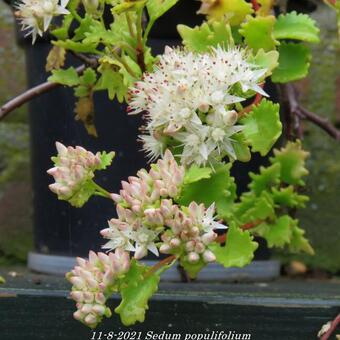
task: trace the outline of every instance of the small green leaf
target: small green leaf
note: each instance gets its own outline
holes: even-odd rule
[[[282,42],[278,49],[279,53],[279,65],[273,72],[272,77],[272,81],[276,83],[285,83],[301,79],[307,76],[310,64],[311,56],[309,49],[305,46],[301,44],[287,43]]]
[[[235,45],[234,43],[230,27],[229,25],[222,21],[213,21],[209,23],[204,22],[201,26],[197,26],[193,28],[183,25],[178,25],[177,29],[181,37],[182,37],[183,43],[189,50],[197,52],[205,52],[211,50],[212,47],[222,46],[226,47]]]
[[[5,284],[6,282],[5,278],[1,276],[0,277],[0,284]]]
[[[150,21],[154,21],[153,22],[163,15],[179,1],[180,0],[148,0],[146,5],[147,9],[150,19]]]
[[[91,68],[87,68],[84,72],[82,76],[80,78],[80,84],[84,86],[89,86],[93,85],[96,81],[97,79],[96,72]]]
[[[79,84],[80,80],[79,81],[79,76],[77,72],[74,67],[71,67],[67,69],[62,69],[54,70],[53,69],[52,74],[48,79],[48,81],[51,82],[57,83],[62,85],[71,86],[75,86]]]
[[[217,262],[222,264],[225,267],[243,267],[247,265],[251,262],[254,257],[254,253],[258,246],[258,243],[253,241],[253,237],[250,235],[249,231],[243,231],[236,225],[232,224],[228,230],[226,242],[225,246],[220,246],[219,244],[215,243],[208,247],[212,250],[216,257]]]
[[[66,40],[69,36],[69,30],[74,19],[72,14],[67,14],[69,15],[65,15],[62,21],[62,25],[56,29],[52,30],[51,33],[55,37],[60,40]],[[80,1],[81,0],[70,0],[67,5],[68,10],[76,10],[79,5]]]
[[[247,192],[243,194],[240,199],[240,202],[234,205],[234,218],[237,218],[238,223],[242,224],[251,222],[255,222],[264,220],[269,219],[273,220],[275,217],[274,202],[271,196],[267,191],[263,191],[260,196],[256,196],[252,193]]]
[[[317,43],[320,41],[319,36],[320,31],[315,22],[312,18],[305,14],[298,14],[294,11],[289,13],[280,15],[277,20],[274,27],[274,37],[277,39],[291,39],[304,41],[313,43]]]
[[[278,65],[279,53],[276,51],[272,51],[266,52],[262,49],[260,49],[255,56],[252,56],[248,61],[253,64],[257,65],[260,69],[267,69],[265,76],[266,77],[272,74],[272,72],[279,64]]]
[[[185,258],[180,258],[180,264],[188,275],[190,279],[193,279],[197,278],[198,273],[208,264],[206,263],[201,259],[197,262],[196,263],[192,263],[188,262]]]
[[[67,200],[73,207],[80,208],[85,204],[96,191],[96,189],[93,184],[92,180],[88,180],[90,181],[83,182],[79,188],[72,197],[68,198]]]
[[[184,180],[184,184],[188,184],[196,182],[202,179],[205,179],[210,178],[212,171],[212,169],[207,167],[201,168],[195,164],[191,166],[186,172]]]
[[[292,229],[292,234],[291,241],[288,247],[291,252],[300,252],[302,251],[310,255],[314,255],[315,253],[313,249],[308,240],[304,237],[305,231],[302,229],[298,227],[298,221],[294,219],[294,223]]]
[[[112,151],[108,153],[104,151],[100,153],[100,164],[97,169],[99,170],[103,170],[110,166],[115,156],[115,152]]]
[[[245,43],[251,48],[255,51],[262,49],[267,51],[276,50],[276,45],[280,44],[275,40],[273,34],[274,25],[276,20],[274,16],[270,16],[260,17],[262,16],[254,17],[248,16],[246,22],[241,25],[240,33],[245,39]]]
[[[82,20],[77,28],[74,32],[75,33],[72,39],[74,41],[80,41],[86,38],[86,33],[90,31],[91,27],[95,24],[95,22],[91,15],[86,14],[84,18]]]
[[[246,142],[245,137],[242,133],[232,135],[231,140],[233,140],[234,141],[233,146],[236,157],[237,160],[243,162],[249,162],[251,158],[251,153],[249,147]]]
[[[97,42],[93,43],[85,43],[85,40],[78,42],[73,41],[73,40],[68,39],[64,41],[63,40],[53,41],[53,45],[61,47],[67,50],[69,50],[80,53],[95,53],[99,52],[96,49],[96,48],[98,44]]]
[[[265,99],[263,99],[258,106],[255,106],[253,110],[240,120],[240,123],[244,125],[244,129],[242,130],[247,142],[251,147],[253,152],[258,152],[264,157],[270,150],[281,134],[282,130],[282,126],[279,115],[279,105]]]
[[[128,87],[123,83],[123,76],[117,71],[115,69],[114,65],[106,64],[101,64],[98,70],[101,74],[101,76],[98,81],[95,87],[95,90],[107,90],[109,98],[113,100],[116,95],[119,102],[123,102],[126,96],[128,91]]]
[[[256,195],[260,195],[263,191],[267,191],[271,189],[271,187],[276,185],[279,184],[280,180],[280,172],[281,168],[279,163],[266,167],[260,166],[260,172],[261,173],[257,174],[250,172],[249,174],[252,180],[250,184],[249,183],[249,187]]]
[[[177,201],[182,205],[187,206],[192,202],[203,203],[207,207],[216,202],[216,207],[218,215],[221,217],[228,213],[236,197],[236,186],[234,182],[234,178],[230,176],[230,170],[231,164],[226,165],[219,164],[221,165],[216,166],[209,178],[204,178],[198,181],[197,181],[183,185],[181,196]]]
[[[305,203],[309,201],[309,197],[304,195],[301,195],[296,192],[295,191],[294,186],[290,185],[290,186],[283,188],[278,189],[274,188],[272,189],[274,202],[279,205],[284,206],[291,208],[301,208],[305,207]]]
[[[270,158],[271,163],[274,164],[279,163],[281,166],[281,180],[287,184],[296,185],[304,185],[304,180],[303,182],[302,177],[308,174],[308,170],[305,167],[305,161],[309,154],[309,153],[303,150],[300,141],[295,142],[288,142],[286,146],[279,150],[274,150],[274,157]]]
[[[126,327],[134,324],[138,321],[144,323],[146,310],[148,309],[148,301],[153,294],[158,290],[158,285],[160,278],[158,274],[154,273],[148,276],[144,275],[149,271],[149,267],[139,264],[137,261],[133,260],[129,271],[125,276],[120,288],[120,291],[122,298],[120,305],[114,311],[119,314],[122,322]]]
[[[282,248],[286,244],[290,242],[292,235],[292,225],[293,221],[290,216],[284,215],[277,219],[275,223],[267,224],[269,223],[264,223],[258,226],[254,231],[256,233],[260,236],[266,239],[269,247],[278,247]]]

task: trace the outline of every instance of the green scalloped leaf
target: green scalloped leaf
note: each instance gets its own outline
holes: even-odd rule
[[[80,53],[98,53],[97,49],[96,48],[98,44],[98,42],[90,43],[85,43],[85,40],[84,40],[80,42],[76,42],[70,39],[68,39],[64,41],[63,40],[53,41],[52,43],[56,46],[62,47],[63,48],[67,50],[69,50]]]
[[[278,17],[274,27],[274,37],[277,39],[288,39],[299,40],[314,43],[318,43],[320,40],[319,35],[320,29],[316,26],[316,22],[309,16],[305,14],[298,14],[294,11],[286,14],[282,14]]]
[[[260,69],[267,69],[267,71],[264,77],[270,76],[271,75],[273,70],[279,65],[278,61],[279,57],[279,53],[276,51],[272,51],[266,52],[262,49],[260,49],[255,56],[251,56],[248,61],[253,64],[257,65]]]
[[[240,120],[240,123],[244,125],[242,132],[248,144],[251,145],[252,152],[258,152],[264,157],[271,149],[274,144],[280,136],[282,131],[282,126],[279,115],[279,105],[265,99],[263,99],[259,105],[255,106],[253,110]]]
[[[74,19],[73,14],[69,14],[64,16],[61,26],[53,30],[51,30],[51,34],[57,38],[58,39],[62,40],[66,40],[69,36],[69,30]],[[70,0],[68,3],[67,8],[70,10],[76,10],[79,5],[80,1],[81,0]]]
[[[222,217],[229,213],[233,203],[236,198],[236,186],[234,182],[234,178],[230,176],[230,172],[231,164],[222,164],[215,167],[209,178],[204,178],[198,181],[192,183],[184,184],[182,190],[181,195],[177,202],[182,205],[187,206],[194,201],[198,203],[204,203],[205,206],[208,207],[215,202],[218,215]]]
[[[269,223],[264,223],[260,225],[255,229],[254,228],[254,233],[266,239],[267,243],[270,248],[275,247],[282,248],[291,241],[292,235],[292,225],[293,221],[290,216],[284,215],[277,219],[274,223],[268,224]]]
[[[310,64],[311,56],[310,50],[305,46],[301,44],[290,43],[286,43],[282,42],[278,48],[279,54],[279,65],[273,72],[272,77],[272,81],[276,83],[285,83],[301,79],[307,76],[309,69]]]
[[[298,227],[298,222],[297,220],[293,220],[292,233],[292,235],[290,243],[288,247],[289,251],[292,252],[304,252],[310,255],[314,255],[315,254],[314,250],[307,239],[304,237],[305,231],[302,229]]]
[[[48,79],[49,82],[52,82],[67,86],[74,86],[79,85],[80,79],[78,74],[74,67],[71,67],[67,69],[62,69],[52,70],[52,74]]]
[[[231,224],[228,230],[226,242],[225,246],[222,246],[216,243],[209,245],[210,250],[214,253],[216,257],[216,261],[221,264],[225,267],[243,267],[247,265],[251,262],[254,257],[254,252],[258,247],[258,243],[253,241],[253,238],[249,232],[250,231],[243,231],[238,227],[234,224]]]
[[[281,167],[281,180],[287,184],[296,185],[303,185],[305,184],[301,177],[308,175],[308,171],[305,167],[305,161],[309,154],[309,153],[303,150],[300,141],[295,142],[288,142],[287,145],[279,150],[274,150],[274,157],[270,158],[272,164],[280,163]]]
[[[274,16],[254,17],[248,16],[246,22],[242,24],[239,31],[241,35],[245,38],[246,45],[256,51],[262,49],[268,51],[275,50],[279,42],[275,40],[273,35],[274,25],[276,20]]]
[[[128,91],[128,87],[124,85],[123,81],[123,77],[121,73],[115,70],[114,66],[106,64],[102,64],[98,70],[101,74],[101,75],[95,87],[95,90],[107,90],[109,99],[113,100],[116,96],[118,101],[122,103]]]
[[[78,191],[71,197],[66,200],[74,207],[79,208],[83,207],[86,202],[91,198],[91,196],[95,194],[96,190],[96,189],[91,179],[81,184]]]
[[[249,162],[251,158],[251,153],[249,148],[246,142],[244,135],[240,133],[233,135],[230,140],[236,141],[233,145],[234,150],[236,157],[237,160],[243,162]]]
[[[249,183],[249,187],[256,195],[260,195],[263,191],[267,191],[271,189],[271,187],[276,185],[280,183],[281,164],[277,163],[267,167],[260,166],[260,172],[261,173],[257,174],[250,172],[249,175],[252,180],[250,184]]]
[[[233,46],[234,42],[232,36],[231,30],[229,25],[222,21],[214,21],[210,23],[205,22],[200,26],[196,26],[193,28],[181,24],[176,27],[183,41],[183,43],[189,50],[197,52],[204,52],[208,51],[213,47],[217,47],[218,45],[226,47]]]
[[[144,323],[146,310],[148,309],[148,301],[158,289],[158,284],[160,280],[159,274],[155,273],[147,276],[145,275],[149,268],[149,267],[140,264],[136,261],[132,259],[130,269],[126,275],[120,287],[120,291],[122,298],[120,305],[116,307],[115,312],[120,315],[121,321],[126,327],[134,324],[138,321]]]
[[[237,218],[238,223],[242,224],[270,219],[272,220],[275,219],[274,201],[269,193],[264,190],[259,197],[249,192],[241,195],[240,202],[234,205],[234,218]]]
[[[184,180],[184,184],[188,184],[196,182],[203,179],[207,179],[211,177],[212,171],[212,169],[207,167],[200,168],[200,167],[195,164],[194,164],[186,171]]]
[[[97,168],[97,170],[103,170],[110,166],[115,156],[115,152],[112,152],[114,151],[108,153],[105,151],[104,151],[99,154],[100,159],[100,163]]]
[[[285,206],[291,208],[303,208],[305,207],[305,203],[309,201],[309,197],[307,196],[296,193],[294,188],[295,187],[290,185],[290,186],[284,188],[278,189],[274,188],[272,189],[274,202],[279,205]]]

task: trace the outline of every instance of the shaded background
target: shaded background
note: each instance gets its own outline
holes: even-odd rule
[[[307,231],[307,236],[315,249],[316,253],[315,257],[305,256],[287,255],[278,251],[274,254],[286,262],[292,259],[301,259],[311,267],[336,272],[340,271],[340,258],[339,253],[340,231],[339,197],[340,187],[340,149],[337,143],[316,127],[306,123],[305,128],[306,135],[303,146],[312,153],[307,165],[311,175],[307,179],[308,194],[311,199],[306,209],[300,211],[301,226]],[[26,115],[27,107],[22,107],[8,117],[5,121],[0,123],[0,264],[9,264],[25,262],[27,253],[32,247],[32,215],[29,164],[29,139]],[[320,115],[329,117],[334,124],[340,125],[340,55],[335,16],[326,6],[321,6],[313,15],[318,21],[321,28],[321,44],[312,46],[313,54],[310,77],[298,84],[301,91],[303,104]],[[4,3],[0,1],[0,104],[4,102],[25,89],[25,66],[24,53],[15,43],[12,13]]]

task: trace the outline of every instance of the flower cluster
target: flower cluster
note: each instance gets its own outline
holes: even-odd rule
[[[216,257],[205,247],[214,241],[217,235],[213,230],[227,227],[214,221],[214,205],[207,209],[202,205],[198,205],[194,202],[187,207],[181,207],[173,203],[180,193],[184,178],[184,167],[178,165],[170,151],[166,150],[163,159],[152,165],[149,172],[143,169],[138,172],[136,177],[129,177],[129,182],[122,182],[123,189],[117,194],[112,194],[112,198],[116,201],[118,218],[109,220],[109,227],[101,231],[101,235],[109,240],[102,248],[111,250],[119,248],[129,251],[135,252],[134,257],[140,259],[147,255],[148,250],[158,256],[159,252],[176,254],[180,256],[186,256],[190,262],[195,262],[201,258],[206,262],[214,261]]]
[[[130,259],[128,253],[118,248],[115,252],[108,255],[101,253],[97,254],[91,251],[89,254],[89,260],[77,258],[78,265],[70,272],[66,276],[73,286],[71,294],[71,298],[76,301],[77,310],[74,314],[75,319],[80,321],[92,328],[96,327],[98,323],[100,323],[104,316],[111,317],[111,310],[105,304],[107,299],[116,288],[116,280],[122,277],[130,269]]]
[[[213,49],[210,53],[194,54],[182,49],[172,49],[167,47],[153,73],[146,73],[141,81],[137,82],[130,90],[129,112],[133,114],[144,112],[147,117],[146,134],[140,137],[144,144],[144,149],[152,160],[158,158],[169,145],[181,151],[181,163],[187,165],[193,163],[200,165],[225,156],[235,159],[234,142],[233,136],[242,130],[242,126],[236,124],[239,116],[235,110],[235,104],[243,101],[253,91],[266,95],[259,84],[267,71],[251,64],[247,60],[249,56],[246,51],[239,48],[232,48],[225,50],[220,47]]]
[[[65,8],[68,4],[69,0],[21,0],[16,6],[17,10],[16,15],[20,19],[23,30],[28,30],[27,35],[32,35],[33,43],[36,41],[37,35],[42,36],[44,32],[48,29],[53,17],[60,15],[64,15],[70,12]]]
[[[55,183],[49,185],[50,190],[58,195],[58,198],[62,200],[66,200],[73,196],[82,186],[86,181],[94,177],[94,171],[101,168],[101,164],[100,153],[94,154],[79,146],[73,147],[67,147],[57,141],[56,146],[58,152],[58,156],[52,158],[56,166],[46,172],[55,178]]]
[[[117,210],[118,218],[109,220],[109,228],[105,229],[101,231],[102,236],[111,240],[103,247],[106,249],[113,249],[121,247],[129,251],[135,251],[135,258],[139,259],[145,256],[148,250],[158,256],[158,250],[154,242],[163,226],[164,222],[160,206],[162,198],[173,198],[179,195],[181,186],[183,182],[185,171],[183,166],[179,166],[170,151],[167,150],[163,159],[158,160],[157,163],[152,165],[148,173],[144,168],[138,172],[136,177],[129,177],[128,182],[122,181],[122,189],[119,194],[112,194],[112,197],[117,204]]]
[[[173,215],[168,217],[166,223],[170,228],[161,237],[163,243],[160,248],[160,252],[167,254],[176,253],[180,250],[182,252],[181,256],[190,263],[196,263],[201,259],[207,263],[215,261],[216,259],[215,255],[206,247],[216,240],[217,235],[214,230],[221,229],[226,229],[227,227],[215,221],[213,216],[215,211],[213,203],[207,210],[203,204],[199,205],[193,201],[188,208],[179,209],[179,206],[173,206]]]

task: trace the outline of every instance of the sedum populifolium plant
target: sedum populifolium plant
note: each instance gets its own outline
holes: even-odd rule
[[[114,158],[114,152],[94,154],[80,147],[67,147],[57,141],[58,155],[52,159],[55,166],[47,172],[56,180],[49,187],[60,199],[80,208],[93,196],[103,196],[115,204],[117,214],[100,233],[103,237],[103,252],[90,252],[88,259],[78,258],[78,264],[66,277],[73,284],[71,296],[76,302],[75,318],[91,328],[96,327],[104,317],[110,317],[112,313],[107,301],[113,292],[122,296],[121,304],[114,309],[125,326],[144,321],[149,299],[157,290],[161,274],[176,263],[180,264],[191,278],[195,278],[203,267],[215,261],[226,267],[243,267],[251,262],[258,246],[254,236],[265,238],[269,247],[287,248],[293,252],[303,251],[313,255],[313,250],[291,212],[304,206],[308,198],[300,192],[305,183],[303,177],[308,174],[304,164],[309,153],[303,151],[299,140],[290,141],[280,149],[275,149],[267,167],[261,167],[258,173],[250,173],[251,180],[248,191],[238,196],[236,183],[230,172],[235,160],[247,162],[255,151],[266,157],[282,133],[278,104],[272,102],[264,87],[267,78],[278,84],[300,79],[307,75],[311,57],[307,43],[318,43],[319,31],[314,21],[306,15],[293,12],[277,16],[273,15],[273,2],[269,0],[248,1],[242,0],[202,0],[200,11],[207,19],[198,27],[177,26],[184,43],[182,47],[166,47],[163,55],[153,56],[148,45],[148,35],[156,20],[176,4],[179,0],[83,0],[57,1],[23,0],[17,4],[17,15],[33,41],[47,30],[52,37],[53,47],[47,59],[46,70],[53,72],[48,80],[73,88],[77,99],[76,118],[82,120],[89,132],[95,136],[93,95],[97,91],[107,91],[109,98],[127,102],[129,114],[141,114],[146,118],[140,139],[151,164],[148,170],[142,169],[122,183],[120,193],[110,193],[95,183],[95,171],[107,168]],[[157,256],[168,255],[152,268],[140,262],[150,252]],[[81,68],[63,68],[68,53],[85,62]],[[104,14],[111,11],[114,20],[108,24]],[[63,16],[61,20],[54,20],[56,16]]]

